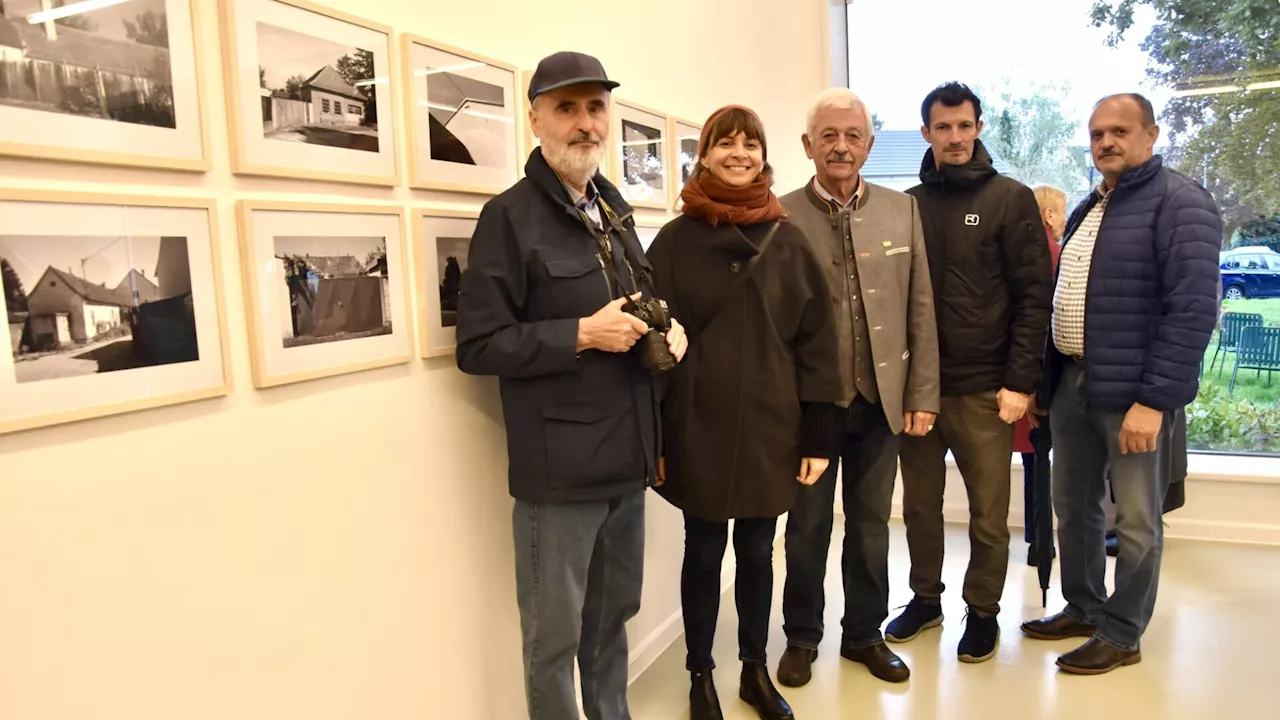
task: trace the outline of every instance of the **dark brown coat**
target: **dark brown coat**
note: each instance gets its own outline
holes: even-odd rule
[[[840,396],[836,327],[822,269],[802,231],[784,220],[747,280],[730,297],[722,298],[756,252],[766,226],[712,226],[699,219],[683,215],[662,228],[649,249],[657,296],[668,301],[673,315],[686,326],[691,341],[686,357],[672,373],[663,405],[663,448],[667,480],[659,492],[670,502],[694,516],[711,521],[755,517],[775,517],[788,511],[796,500],[801,449],[802,403],[836,403]],[[720,306],[714,320],[707,319]]]

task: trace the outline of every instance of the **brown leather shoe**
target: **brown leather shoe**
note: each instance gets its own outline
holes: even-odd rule
[[[1107,673],[1119,667],[1133,665],[1141,662],[1141,650],[1121,650],[1093,636],[1080,647],[1059,657],[1056,664],[1065,672],[1081,675],[1097,675]]]
[[[910,670],[900,657],[887,647],[885,643],[881,642],[875,645],[859,649],[841,648],[841,655],[846,659],[866,665],[872,675],[887,682],[898,683],[908,680],[910,676]]]
[[[811,664],[818,658],[818,650],[791,646],[786,649],[779,662],[777,677],[779,684],[790,687],[800,687],[806,685],[811,679]]]
[[[1096,629],[1095,626],[1078,621],[1063,611],[1045,618],[1024,622],[1021,626],[1022,632],[1029,637],[1036,639],[1053,641],[1076,637],[1092,637]]]

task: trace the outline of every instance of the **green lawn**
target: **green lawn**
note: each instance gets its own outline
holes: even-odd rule
[[[1240,370],[1233,399],[1248,399],[1260,404],[1280,404],[1280,372],[1274,376],[1270,388],[1267,387],[1267,373],[1263,372],[1260,377],[1256,370]],[[1209,367],[1218,346],[1218,336],[1216,332],[1206,352],[1202,384],[1220,385],[1224,396],[1229,386],[1235,359],[1235,353],[1227,353],[1219,358],[1212,372]],[[1274,299],[1248,299],[1224,302],[1225,312],[1253,313],[1262,315],[1266,326],[1280,326],[1280,298]],[[1225,362],[1225,368],[1220,369]]]
[[[1211,371],[1210,366],[1218,346],[1218,337],[1216,333],[1206,353],[1199,397],[1188,409],[1188,445],[1191,450],[1280,454],[1280,373],[1276,374],[1268,388],[1267,374],[1251,370],[1240,370],[1234,393],[1229,396],[1228,391],[1235,360],[1235,353],[1225,353]],[[1266,326],[1280,326],[1280,299],[1246,299],[1223,304],[1226,312],[1254,313],[1262,315]]]

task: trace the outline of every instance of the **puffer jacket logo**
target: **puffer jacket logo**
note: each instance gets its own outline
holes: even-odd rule
[[[969,214],[965,216],[965,226],[979,226],[980,216],[976,214]]]

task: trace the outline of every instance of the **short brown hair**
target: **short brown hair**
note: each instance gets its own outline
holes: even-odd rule
[[[745,134],[747,139],[758,141],[761,146],[764,163],[761,174],[770,179],[772,178],[772,169],[767,160],[767,143],[763,125],[756,113],[744,107],[738,106],[729,106],[713,114],[704,128],[698,146],[698,161],[705,157],[711,147],[721,139],[734,136],[740,132]],[[691,180],[701,175],[706,167],[699,161],[691,176]]]

